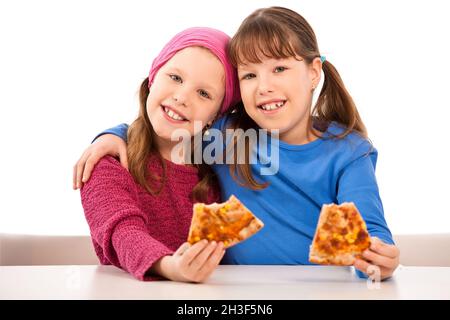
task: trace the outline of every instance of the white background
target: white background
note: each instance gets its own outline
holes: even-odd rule
[[[243,19],[257,8],[274,5],[286,6],[299,12],[308,20],[316,32],[321,52],[337,68],[354,98],[379,154],[377,176],[389,226],[394,234],[450,232],[449,185],[449,84],[450,58],[448,4],[444,1],[244,1],[84,1],[4,1],[0,1],[0,101],[1,137],[0,232],[44,234],[89,234],[78,191],[72,191],[72,166],[96,134],[102,130],[123,122],[131,122],[137,114],[137,88],[147,74],[153,59],[162,47],[175,33],[192,26],[212,26],[233,35]]]

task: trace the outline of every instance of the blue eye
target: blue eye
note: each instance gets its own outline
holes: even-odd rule
[[[288,68],[285,67],[280,66],[276,67],[274,71],[275,73],[279,73],[284,71]]]
[[[180,78],[178,75],[174,74],[170,74],[169,77],[173,80],[177,82],[182,82],[181,76]]]
[[[198,91],[199,93],[202,97],[210,99],[210,95],[204,90],[201,89]]]
[[[249,80],[256,77],[256,75],[252,73],[248,73],[250,74],[246,74],[240,79],[245,80]]]

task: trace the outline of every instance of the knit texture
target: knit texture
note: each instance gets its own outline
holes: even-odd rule
[[[130,173],[121,166],[118,160],[112,157],[108,156],[101,159],[95,167],[90,178],[81,189],[81,199],[87,221],[89,225],[94,248],[101,264],[111,264],[121,268],[140,280],[153,280],[161,278],[147,273],[149,268],[159,259],[166,255],[173,254],[182,243],[186,242],[192,217],[192,209],[194,202],[189,198],[194,187],[199,181],[198,170],[193,167],[178,165],[166,160],[166,183],[159,195],[151,195],[143,187],[136,183]],[[154,174],[162,176],[162,166],[157,158],[150,156],[147,168]],[[207,203],[219,201],[220,195],[215,186],[209,191]]]

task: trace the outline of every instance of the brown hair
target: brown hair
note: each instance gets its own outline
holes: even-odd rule
[[[147,115],[146,103],[149,93],[149,81],[147,77],[141,84],[139,92],[139,113],[137,118],[130,126],[127,132],[127,142],[128,140],[127,154],[129,161],[129,170],[135,181],[153,195],[158,195],[162,190],[166,181],[166,166],[164,161],[158,151],[154,138],[156,134]],[[194,188],[191,195],[194,201],[206,201],[209,189],[217,183],[216,176],[208,165],[203,164],[193,164],[197,168],[201,179]],[[158,176],[149,171],[147,166],[150,155],[154,155],[161,163],[163,170],[162,176]],[[152,185],[159,185],[159,187],[150,186],[150,181]]]
[[[234,66],[249,63],[261,63],[263,58],[273,58],[277,59],[301,56],[308,65],[312,63],[314,59],[320,56],[317,40],[314,31],[306,20],[298,13],[289,9],[281,7],[260,8],[254,12],[243,21],[237,32],[230,41],[229,50],[230,59]],[[325,61],[322,66],[325,77],[323,86],[316,104],[313,108],[308,124],[310,131],[314,134],[313,125],[317,124],[326,129],[333,120],[345,128],[344,132],[331,138],[344,138],[353,131],[367,139],[367,132],[352,98],[348,92],[337,70],[329,61]],[[268,185],[259,183],[252,177],[247,151],[248,145],[246,145],[246,164],[233,163],[230,167],[230,172],[233,177],[243,179],[239,183],[253,189],[263,189]],[[257,127],[256,123],[249,117],[241,104],[237,111],[240,115],[236,119],[232,127],[246,129],[252,127]]]

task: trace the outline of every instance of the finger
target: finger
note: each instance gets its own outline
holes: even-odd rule
[[[379,254],[373,251],[369,250],[365,250],[363,253],[363,257],[371,262],[371,263],[382,267],[393,268],[397,265],[397,259],[393,258],[390,258]]]
[[[99,162],[100,158],[97,154],[97,156],[94,156],[92,153],[89,158],[87,160],[85,164],[85,165],[82,176],[82,182],[85,183],[88,181],[95,165]]]
[[[381,268],[381,280],[383,280],[387,278],[391,277],[395,269],[390,269],[382,267]]]
[[[174,254],[176,256],[180,256],[184,254],[187,250],[188,249],[189,249],[191,245],[187,242],[184,243],[178,248]]]
[[[383,242],[383,241],[376,237],[372,237],[371,240],[371,244],[370,249],[375,252],[383,256],[389,257],[390,258],[394,258],[398,257],[399,253],[399,252],[398,248],[394,245],[387,244]]]
[[[209,257],[205,262],[201,268],[200,271],[202,273],[208,274],[215,270],[215,269],[220,262],[223,257],[225,253],[225,251],[222,243],[219,243]]]
[[[377,267],[364,260],[360,259],[356,259],[354,263],[354,267],[358,270],[368,275],[372,274]]]
[[[119,152],[119,156],[120,162],[122,166],[123,167],[128,171],[129,171],[128,167],[127,150],[126,148],[120,148]]]
[[[194,271],[196,270],[200,270],[212,254],[217,247],[217,243],[215,241],[211,241],[195,258],[191,261],[190,266]]]
[[[371,264],[366,261],[357,258],[354,264],[355,269],[356,269],[364,273],[370,278],[373,280],[383,280],[392,276],[394,270],[389,268],[381,267]]]
[[[82,183],[82,176],[84,169],[84,168],[86,161],[90,154],[90,152],[86,151],[85,151],[82,156],[78,161],[76,165],[76,171],[77,169],[76,176],[76,184],[77,188],[80,188]]]
[[[76,181],[77,173],[77,164],[75,164],[73,168],[73,190],[76,190],[77,188],[77,179]]]
[[[368,270],[370,271],[369,274],[366,273],[371,280],[376,281],[381,281],[391,276],[394,270],[383,267],[372,265]]]
[[[190,264],[195,257],[208,245],[208,241],[206,240],[202,240],[198,242],[197,242],[185,251],[183,255],[183,263],[186,263],[186,265],[190,265]]]
[[[202,281],[203,281],[210,277],[211,275],[216,269],[220,261],[223,257],[225,253],[225,250],[222,249],[220,254],[218,258],[217,257],[217,262],[207,266],[201,269],[201,273]]]

